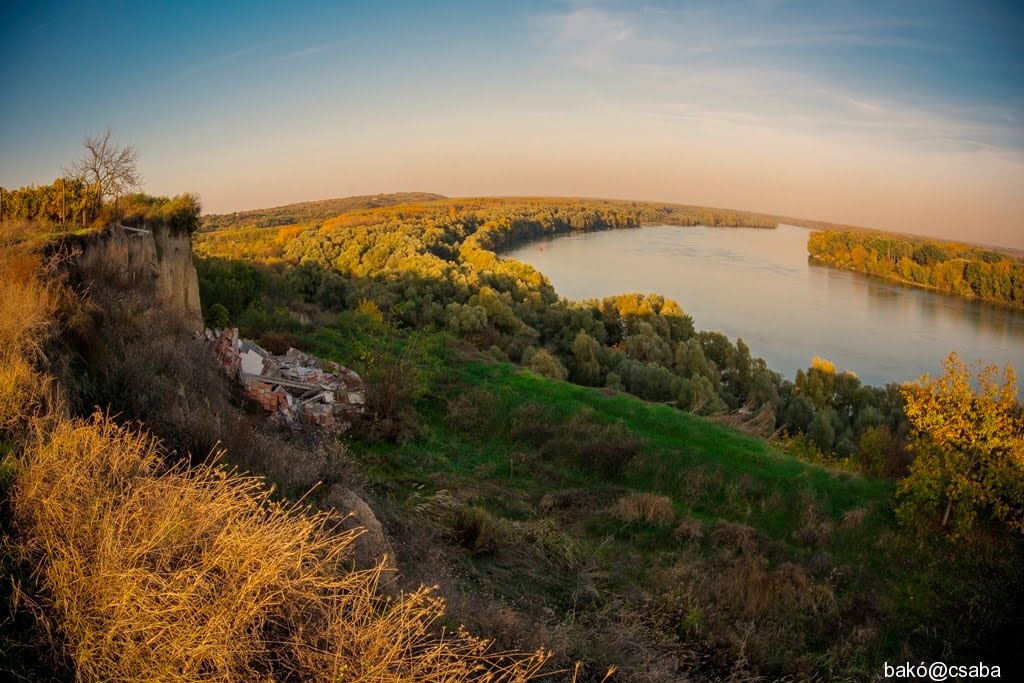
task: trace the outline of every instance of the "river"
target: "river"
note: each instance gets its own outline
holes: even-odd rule
[[[732,339],[743,338],[755,356],[763,357],[771,368],[792,379],[797,369],[807,367],[814,356],[828,358],[840,369],[852,370],[865,383],[881,386],[892,381],[910,381],[925,373],[940,373],[943,359],[955,349],[963,360],[1012,365],[1024,373],[1024,312],[1007,307],[950,296],[810,263],[806,249],[807,229],[784,225],[774,230],[737,228],[651,226],[634,229],[586,232],[530,242],[500,255],[531,264],[550,279],[560,295],[575,299],[598,298],[622,292],[656,292],[677,301],[694,320],[697,329],[722,331]]]

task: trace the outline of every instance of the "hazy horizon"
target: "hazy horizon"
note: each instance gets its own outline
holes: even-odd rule
[[[118,140],[139,146],[146,191],[161,194],[197,191],[207,213],[224,213],[326,198],[401,191],[433,192],[450,196],[572,196],[659,201],[747,210],[1024,249],[1024,48],[1019,41],[1024,13],[1010,3],[811,3],[764,1],[723,3],[524,2],[507,5],[449,2],[428,6],[406,2],[303,7],[233,3],[147,7],[40,2],[11,9],[0,31],[8,103],[0,114],[0,186],[50,183],[79,153],[82,137],[111,125]]]

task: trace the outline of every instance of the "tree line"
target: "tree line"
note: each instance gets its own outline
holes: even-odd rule
[[[736,414],[757,425],[763,433],[785,432],[794,438],[792,447],[812,457],[840,461],[877,475],[903,476],[909,459],[906,450],[907,425],[898,384],[883,388],[865,386],[851,373],[838,371],[828,362],[817,362],[790,382],[752,355],[742,338],[734,341],[719,332],[699,331],[679,304],[656,294],[629,293],[597,300],[572,301],[560,298],[546,277],[527,264],[498,257],[498,252],[520,241],[575,231],[634,228],[647,223],[760,227],[775,227],[770,217],[734,211],[634,202],[534,199],[477,199],[437,201],[346,213],[295,233],[296,227],[282,228],[284,240],[277,240],[269,229],[251,232],[249,244],[218,245],[230,253],[260,244],[275,268],[267,270],[236,261],[207,258],[198,263],[204,305],[221,304],[230,320],[258,328],[272,323],[274,304],[268,304],[264,292],[281,290],[325,311],[355,309],[362,301],[372,302],[395,323],[416,329],[450,332],[501,358],[524,364],[537,373],[590,386],[608,387],[705,415]],[[216,255],[216,233],[203,235],[196,252]]]
[[[138,168],[140,152],[133,144],[121,145],[114,140],[112,130],[108,127],[103,134],[85,136],[83,143],[83,153],[65,171],[64,177],[56,179],[51,185],[36,186],[31,185],[12,191],[0,189],[0,220],[16,220],[45,223],[85,222],[99,218],[103,208],[111,200],[115,207],[121,198],[137,190],[143,184],[143,177]]]
[[[830,230],[811,233],[808,242],[808,252],[814,259],[838,268],[876,275],[931,288],[947,293],[1024,306],[1024,262],[1003,252],[950,242],[907,238],[881,233]]]
[[[719,332],[700,331],[678,303],[657,294],[629,293],[577,302],[559,297],[548,279],[530,265],[497,255],[517,241],[577,231],[635,227],[654,221],[671,224],[762,225],[765,217],[737,212],[629,202],[535,199],[457,199],[353,211],[307,227],[247,228],[200,234],[197,247],[200,286],[209,321],[221,326],[231,323],[254,330],[302,331],[294,310],[349,314],[369,311],[399,328],[455,335],[497,358],[523,364],[537,374],[590,386],[614,389],[773,435],[776,444],[799,457],[898,481],[899,517],[964,533],[985,517],[1017,531],[1024,528],[1019,500],[1024,487],[1024,416],[1010,368],[1000,382],[993,367],[982,368],[972,381],[967,367],[952,354],[942,377],[905,385],[870,386],[819,357],[789,381],[752,354],[742,339],[731,340]],[[974,251],[995,264],[995,252]]]

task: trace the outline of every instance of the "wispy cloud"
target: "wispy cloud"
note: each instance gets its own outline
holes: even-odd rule
[[[190,65],[183,69],[179,75],[184,76],[189,76],[208,71],[216,68],[236,61],[244,57],[252,56],[270,48],[274,45],[274,41],[263,42],[249,46],[216,56],[208,60]]]
[[[287,54],[282,60],[285,61],[304,58],[325,52],[335,48],[335,44],[325,44],[321,45],[311,46],[293,51]]]
[[[556,50],[571,63],[580,66],[598,66],[611,60],[643,61],[664,51],[670,46],[659,37],[640,31],[630,16],[591,6],[581,6],[567,12],[554,13],[539,17],[542,42]]]
[[[1020,130],[1000,119],[999,111],[947,106],[937,110],[885,98],[867,98],[858,93],[843,92],[824,87],[800,74],[774,70],[744,70],[731,69],[664,81],[658,97],[651,87],[650,112],[653,119],[662,121],[683,120],[715,125],[766,129],[854,144],[907,145],[925,145],[934,149],[948,151],[995,150],[1012,148],[1020,144]]]
[[[682,7],[602,5],[584,4],[540,18],[541,38],[552,57],[572,68],[590,70],[590,77],[580,78],[588,96],[603,87],[608,104],[626,99],[656,120],[703,122],[849,138],[875,144],[920,144],[971,149],[990,148],[1024,149],[1024,135],[1013,109],[999,104],[983,107],[964,100],[928,95],[910,78],[922,60],[949,49],[943,42],[923,39],[925,27],[918,19],[892,15],[883,17],[837,12],[795,21],[786,15],[786,4],[767,0],[749,3],[693,3]],[[886,59],[908,82],[903,92],[892,84],[898,80],[850,67],[850,53]],[[822,64],[832,58],[834,68]]]

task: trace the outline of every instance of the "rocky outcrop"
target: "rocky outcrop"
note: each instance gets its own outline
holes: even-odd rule
[[[353,562],[357,569],[370,569],[383,562],[380,586],[386,589],[396,579],[397,569],[394,558],[394,551],[384,532],[383,526],[368,504],[351,490],[337,483],[329,489],[324,502],[344,516],[339,528],[360,532],[354,543]]]
[[[203,329],[198,280],[192,257],[191,237],[187,231],[174,229],[164,224],[155,224],[140,228],[112,224],[99,231],[77,236],[68,236],[56,242],[51,248],[60,251],[67,260],[71,277],[86,289],[90,288],[91,281],[100,278],[111,280],[141,296],[152,298],[152,306],[170,315],[177,316],[188,329],[199,332]]]

